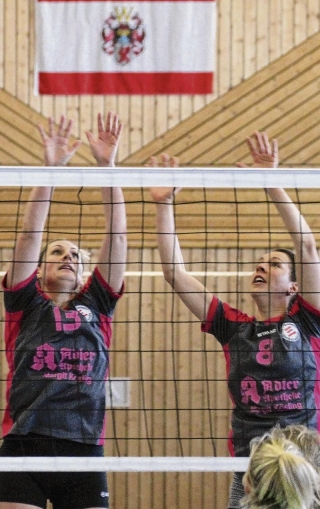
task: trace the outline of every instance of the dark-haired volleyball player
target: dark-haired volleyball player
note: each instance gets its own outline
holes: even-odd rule
[[[315,429],[318,425],[319,394],[320,332],[320,265],[314,237],[304,218],[283,189],[267,189],[268,196],[274,203],[293,241],[296,260],[291,252],[277,248],[264,254],[257,262],[251,278],[251,294],[257,309],[256,316],[249,316],[221,301],[185,270],[182,254],[175,231],[173,204],[174,190],[169,188],[154,188],[150,191],[156,203],[158,242],[164,277],[185,304],[202,323],[202,330],[214,335],[222,346],[227,364],[227,375],[229,392],[233,402],[232,423],[229,445],[231,454],[237,456],[249,456],[251,439],[264,433],[276,425],[302,424]],[[248,141],[255,167],[276,167],[278,162],[277,144],[275,140],[270,144],[266,134],[257,132]],[[231,489],[229,507],[236,507],[244,494],[242,484],[242,474],[236,472]],[[162,163],[166,166],[177,166],[177,160],[164,154]],[[157,166],[157,158],[151,158],[151,166]]]
[[[108,369],[108,352],[111,339],[111,324],[115,306],[122,292],[126,255],[126,217],[124,199],[120,188],[102,188],[105,219],[105,233],[96,267],[86,283],[82,280],[85,253],[69,240],[54,240],[47,245],[38,264],[44,226],[48,215],[53,188],[36,187],[32,191],[25,210],[23,226],[16,243],[13,260],[3,283],[5,295],[6,319],[5,341],[9,372],[7,382],[7,406],[3,423],[4,440],[0,452],[0,456],[103,456],[103,445],[105,417],[105,381]],[[105,472],[83,472],[77,473],[55,472],[18,472],[12,473],[0,473],[0,509],[46,508],[48,498],[55,509],[83,509],[108,507],[108,490]],[[102,116],[98,115],[98,140],[88,131],[87,136],[97,164],[102,167],[113,167],[122,127],[117,115],[108,113],[105,126]],[[59,129],[54,128],[52,119],[49,119],[49,134],[39,125],[44,147],[46,164],[51,166],[65,165],[75,152],[80,142],[68,147],[72,123],[61,116]]]

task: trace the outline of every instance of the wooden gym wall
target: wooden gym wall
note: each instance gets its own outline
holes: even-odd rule
[[[52,115],[57,118],[63,113],[75,120],[75,135],[86,141],[83,131],[95,128],[96,114],[100,111],[104,112],[110,109],[119,113],[125,125],[125,130],[119,152],[120,161],[199,110],[287,52],[318,31],[320,8],[318,0],[217,0],[218,17],[217,27],[216,81],[214,94],[206,96],[72,96],[65,97],[33,96],[34,85],[33,81],[35,40],[34,27],[34,0],[0,0],[0,87],[45,117]]]
[[[119,113],[126,126],[118,155],[120,164],[141,164],[152,153],[159,153],[164,149],[176,152],[184,164],[216,164],[233,165],[235,161],[248,157],[243,139],[254,129],[270,127],[271,136],[279,135],[283,160],[288,164],[318,164],[318,135],[316,123],[318,110],[318,34],[320,23],[320,0],[217,0],[218,16],[218,36],[215,93],[208,96],[103,96],[35,97],[33,92],[34,48],[34,0],[0,0],[0,164],[42,164],[41,144],[34,125],[52,114],[56,119],[63,113],[75,120],[75,135],[85,141],[74,161],[75,165],[89,165],[93,163],[83,131],[95,128],[96,114],[110,109]],[[108,413],[109,438],[107,454],[149,455],[147,433],[153,432],[152,446],[155,455],[180,454],[176,414],[169,409],[179,403],[184,455],[212,455],[210,435],[214,433],[218,455],[227,455],[226,438],[229,427],[230,405],[227,395],[223,355],[213,339],[202,335],[198,324],[174,298],[161,277],[143,278],[129,275],[126,279],[127,292],[117,310],[111,368],[112,376],[131,378],[131,408]],[[282,227],[272,208],[260,203],[265,198],[262,192],[252,197],[249,190],[238,196],[246,202],[241,209],[241,227],[245,233],[238,241],[232,192],[213,192],[210,197],[215,203],[209,209],[211,224],[220,228],[210,239],[198,233],[204,226],[202,205],[194,206],[190,217],[190,207],[181,208],[177,218],[180,231],[191,226],[191,235],[182,239],[185,259],[190,261],[189,270],[237,270],[239,261],[250,264],[268,244],[267,222],[270,217],[274,228],[281,233]],[[227,506],[228,474],[116,474],[109,477],[112,508],[143,509],[211,507],[223,509]],[[138,204],[142,190],[126,190],[129,225],[129,269],[139,271],[144,267],[151,271],[159,271],[159,260],[155,245],[152,203]],[[18,210],[17,191],[1,187],[0,192],[0,266],[5,271],[14,239],[13,229]],[[82,243],[95,254],[103,228],[100,208],[93,204],[99,200],[98,191],[83,191],[89,203],[82,219]],[[206,284],[223,299],[250,311],[249,297],[245,294],[245,283],[231,278],[206,279]],[[59,205],[53,210],[52,221],[66,234],[77,229],[78,205]],[[313,228],[318,229],[317,192],[310,190],[299,197],[305,202],[304,211]],[[203,196],[199,190],[184,190],[178,200],[200,202]],[[75,202],[76,189],[57,192],[57,200]],[[180,381],[176,399],[172,370]],[[6,366],[1,355],[1,380],[5,380]],[[146,395],[147,414],[143,412],[142,393]],[[203,374],[207,368],[209,378],[216,381],[207,384]],[[284,138],[294,131],[297,136],[289,142]],[[143,241],[141,227],[142,213],[145,218]],[[217,148],[212,147],[213,136],[218,136]],[[137,380],[141,372],[149,383]],[[287,243],[288,237],[281,234],[281,239]],[[300,115],[305,117],[303,124],[299,123]]]

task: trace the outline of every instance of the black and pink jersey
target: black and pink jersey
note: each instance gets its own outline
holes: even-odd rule
[[[9,367],[6,396],[7,405],[2,427],[3,436],[11,433],[24,435],[30,432],[76,441],[94,444],[102,444],[104,435],[105,411],[105,381],[107,376],[109,363],[108,354],[111,338],[111,324],[115,306],[120,295],[113,292],[96,268],[82,291],[71,301],[67,309],[61,309],[55,305],[41,289],[34,272],[30,278],[11,289],[7,289],[5,278],[3,283],[6,314],[5,332],[6,354]]]
[[[260,436],[278,423],[281,427],[291,424],[301,424],[320,430],[319,414],[320,408],[320,311],[316,310],[298,295],[287,315],[271,319],[266,322],[261,322],[233,308],[214,297],[209,310],[206,322],[201,325],[203,331],[213,334],[222,345],[226,361],[229,393],[233,404],[232,420],[229,447],[231,454],[238,456],[248,456],[250,451],[249,445],[252,438]]]

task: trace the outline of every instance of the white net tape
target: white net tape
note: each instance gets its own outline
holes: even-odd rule
[[[77,186],[92,187],[105,187],[114,186],[137,187],[167,186],[200,188],[204,187],[225,188],[261,188],[272,187],[301,188],[313,188],[320,187],[320,170],[304,168],[300,169],[262,169],[250,168],[247,172],[242,168],[148,168],[105,168],[107,169],[84,167],[22,167],[0,167],[0,182],[6,186],[33,186],[35,183],[40,186],[73,187]]]
[[[236,471],[245,471],[248,463],[248,458],[202,457],[117,457],[102,458],[82,457],[18,457],[10,458],[0,458],[0,471],[66,471],[76,472],[85,471],[128,472],[213,472]]]

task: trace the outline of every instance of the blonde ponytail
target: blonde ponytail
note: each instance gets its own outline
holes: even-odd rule
[[[267,434],[253,445],[248,470],[244,477],[244,483],[247,493],[242,502],[243,507],[254,509],[311,509],[315,503],[319,503],[319,496],[320,478],[318,472],[305,458],[301,450],[294,444],[283,437],[274,438]]]

